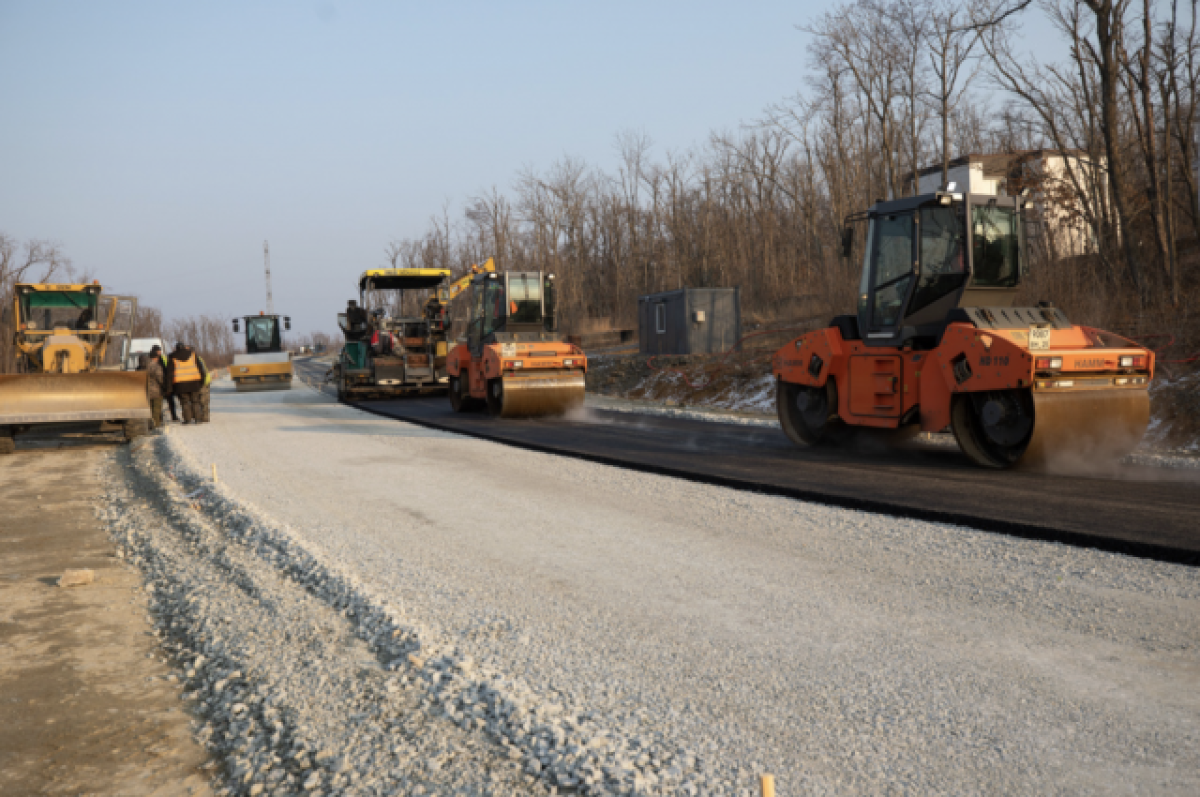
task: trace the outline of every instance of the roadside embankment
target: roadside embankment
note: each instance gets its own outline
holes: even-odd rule
[[[122,560],[95,513],[112,448],[69,439],[41,441],[52,447],[38,449],[32,441],[16,454],[0,458],[0,794],[209,795],[207,754],[193,739],[176,672],[158,642],[140,572]],[[67,569],[90,571],[92,581],[73,587],[58,586],[59,579]]]

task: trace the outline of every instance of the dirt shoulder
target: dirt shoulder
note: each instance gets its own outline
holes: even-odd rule
[[[121,560],[94,512],[101,490],[100,469],[112,466],[107,445],[46,450],[23,450],[0,461],[0,794],[210,794],[206,752],[193,740],[180,691],[147,620],[147,605],[139,572]],[[93,570],[95,583],[69,588],[56,586],[57,579],[67,568]]]

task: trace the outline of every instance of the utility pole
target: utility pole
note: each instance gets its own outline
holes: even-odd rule
[[[273,299],[272,295],[270,261],[268,241],[264,241],[264,258],[266,286],[266,313],[269,315],[274,315]]]

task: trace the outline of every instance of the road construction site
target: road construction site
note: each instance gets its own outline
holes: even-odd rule
[[[1184,472],[1079,476],[988,474],[989,497],[951,453],[827,455],[769,445],[780,432],[676,419],[494,421],[464,413],[462,434],[443,430],[421,399],[352,408],[301,382],[290,391],[239,394],[223,380],[213,384],[213,424],[180,428],[108,454],[101,514],[123,555],[142,568],[161,636],[224,784],[235,793],[757,794],[760,774],[774,773],[778,793],[1195,793],[1200,786],[1200,571],[1186,564],[1088,547],[1086,537],[1116,536],[1178,552],[1196,549],[1196,486]],[[730,441],[738,434],[761,437],[756,451],[818,480],[824,495],[791,495],[740,460]],[[741,470],[685,474],[651,461],[691,447],[693,458]],[[885,491],[860,508],[837,499],[834,485],[852,477]],[[632,465],[566,449],[605,441],[647,461]],[[917,503],[961,522],[933,522],[894,498],[926,483]],[[1020,535],[1036,526],[1082,535],[1067,545]],[[980,530],[989,517],[1017,519],[1010,533]],[[322,364],[299,362],[297,375],[315,374]]]

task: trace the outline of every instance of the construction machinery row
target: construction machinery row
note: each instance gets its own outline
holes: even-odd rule
[[[1118,458],[1135,448],[1149,423],[1149,393],[1155,362],[1152,351],[1110,332],[1071,323],[1063,312],[1046,301],[1020,307],[1015,302],[1029,270],[1026,213],[1032,206],[1027,197],[965,194],[947,190],[875,204],[867,211],[848,218],[843,234],[843,256],[851,257],[856,237],[865,241],[856,313],[834,317],[829,326],[788,341],[773,357],[777,413],[785,434],[800,446],[837,445],[859,430],[896,438],[949,429],[972,462],[987,468]],[[456,412],[485,407],[497,417],[532,417],[562,413],[583,403],[586,356],[556,333],[554,276],[537,272],[496,272],[490,260],[452,284],[447,271],[399,269],[364,272],[360,280],[360,301],[381,289],[433,288],[420,317],[391,316],[386,305],[351,310],[339,317],[348,339],[337,370],[340,397],[399,395],[419,389],[445,389]],[[464,333],[446,353],[447,305],[461,293],[469,295]]]
[[[493,416],[507,418],[561,414],[583,404],[587,361],[583,352],[558,335],[555,308],[554,275],[541,272],[497,272],[491,259],[453,283],[448,269],[381,269],[364,272],[359,279],[359,295],[337,319],[347,340],[331,373],[340,400],[386,398],[425,393],[448,393],[453,410],[463,412],[485,408]],[[449,348],[450,304],[463,295],[468,299],[464,334]],[[422,295],[405,298],[409,292],[429,292],[422,302]]]
[[[1138,444],[1149,423],[1149,388],[1155,368],[1153,352],[1111,332],[1074,324],[1050,302],[1018,307],[1016,299],[1029,270],[1026,213],[1032,206],[1026,196],[960,194],[951,187],[933,193],[878,203],[846,220],[842,253],[850,258],[857,238],[865,242],[856,312],[784,344],[772,358],[778,418],[786,435],[801,446],[838,444],[858,429],[898,436],[949,429],[970,460],[987,468],[1121,457]],[[337,319],[347,339],[332,374],[342,401],[445,392],[455,412],[483,409],[502,419],[560,414],[583,404],[587,357],[557,333],[555,275],[539,272],[497,272],[491,259],[455,282],[447,269],[380,269],[363,272],[358,296]],[[136,300],[104,295],[98,284],[18,284],[14,295],[15,341],[22,373],[0,376],[0,451],[12,451],[12,436],[37,424],[88,421],[121,424],[128,438],[144,432],[150,417],[143,374],[103,366],[112,341],[130,337]],[[246,348],[230,369],[238,390],[287,389],[292,383],[292,360],[281,341],[290,319],[269,312],[243,318]],[[451,306],[465,296],[462,333],[450,345]],[[860,236],[852,224],[866,224]]]

